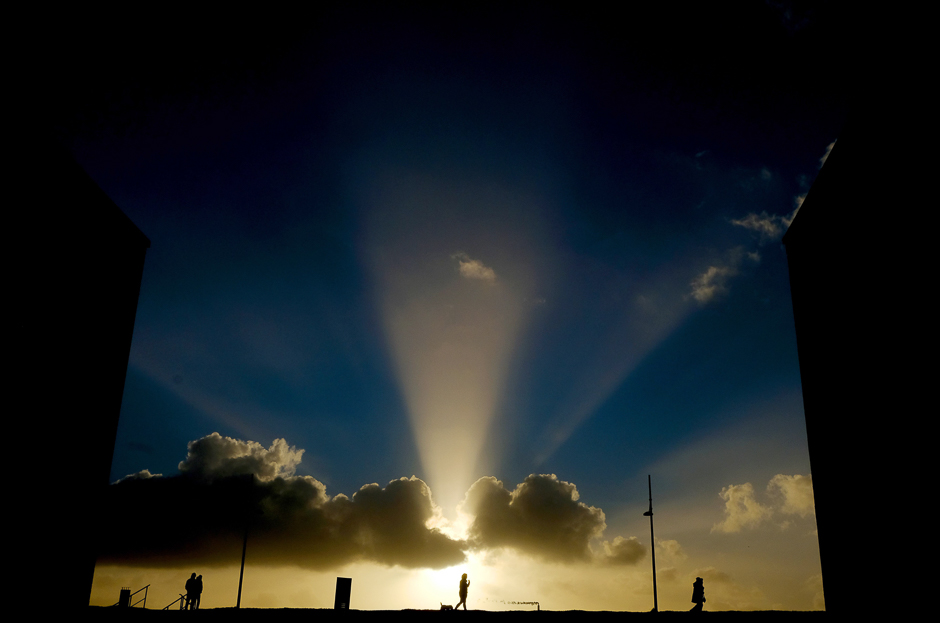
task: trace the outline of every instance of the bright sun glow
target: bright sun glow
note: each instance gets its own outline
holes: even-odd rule
[[[494,468],[495,453],[487,443],[506,383],[511,358],[524,325],[527,276],[523,282],[503,273],[505,265],[530,266],[520,243],[503,239],[480,222],[457,230],[446,221],[438,222],[439,212],[456,204],[473,202],[472,193],[456,193],[437,182],[391,184],[374,199],[373,246],[381,251],[369,259],[375,271],[387,339],[424,472],[421,476],[427,481],[445,515],[453,520],[456,507],[471,484]],[[498,203],[502,215],[519,209],[515,198],[488,196],[461,208],[476,215]],[[467,244],[474,247],[474,253],[465,253]],[[393,240],[387,239],[390,232],[397,234]],[[473,239],[486,240],[473,246]],[[409,229],[403,237],[401,227]]]

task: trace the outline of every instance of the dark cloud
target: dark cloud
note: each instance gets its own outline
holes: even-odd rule
[[[178,465],[180,473],[209,480],[234,476],[255,475],[259,480],[270,481],[277,477],[289,477],[294,475],[297,465],[301,462],[304,451],[288,446],[285,439],[276,439],[268,450],[256,442],[238,440],[222,436],[217,432],[208,436],[188,443],[188,457]]]
[[[578,501],[579,495],[574,484],[558,480],[555,475],[533,475],[529,476],[511,492],[504,487],[502,482],[492,477],[481,478],[471,486],[463,503],[463,509],[475,516],[468,532],[472,547],[481,549],[488,548],[508,547],[545,560],[562,562],[589,561],[594,557],[589,541],[601,535],[606,527],[605,516],[602,510]]]
[[[350,498],[342,494],[329,498],[324,485],[312,477],[292,475],[303,451],[288,447],[284,440],[276,440],[270,448],[214,434],[190,443],[187,459],[180,463],[180,475],[171,477],[135,477],[122,479],[111,486],[102,522],[104,537],[98,561],[145,566],[227,565],[239,563],[245,527],[249,527],[248,555],[252,564],[326,569],[361,560],[399,566],[440,568],[463,562],[466,545],[427,525],[438,512],[426,483],[413,477],[393,481],[383,488],[376,484],[365,485]]]
[[[596,553],[590,543],[606,529],[604,511],[580,502],[576,486],[551,475],[530,475],[510,493],[495,477],[480,478],[469,490],[461,508],[474,516],[469,532],[469,542],[454,539],[432,526],[442,517],[426,483],[415,477],[393,480],[384,487],[370,483],[351,496],[328,496],[324,484],[312,477],[294,475],[303,453],[279,438],[268,449],[255,442],[231,439],[215,433],[188,444],[188,454],[174,477],[161,477],[144,470],[111,484],[101,523],[105,533],[98,561],[139,566],[182,567],[239,564],[245,530],[249,529],[248,556],[252,565],[289,566],[323,570],[358,561],[368,561],[390,566],[444,568],[464,561],[467,548],[483,549],[508,547],[547,561],[632,565],[645,558],[646,548],[634,537],[603,541]]]
[[[640,543],[636,537],[625,538],[617,536],[612,542],[605,541],[603,545],[604,552],[600,559],[603,563],[614,565],[635,565],[645,557],[647,552],[646,547]]]

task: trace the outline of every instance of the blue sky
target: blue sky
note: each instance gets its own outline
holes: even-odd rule
[[[331,497],[414,475],[427,484],[456,540],[478,537],[525,569],[540,556],[509,537],[460,532],[457,505],[479,478],[496,477],[510,492],[530,475],[551,474],[578,489],[574,501],[604,511],[607,531],[589,543],[595,554],[619,536],[649,549],[646,476],[652,476],[664,565],[674,574],[677,610],[694,574],[711,573],[715,607],[820,607],[815,592],[796,590],[819,573],[811,506],[795,493],[810,477],[786,259],[780,239],[839,131],[847,108],[837,84],[827,86],[812,60],[825,34],[793,23],[769,5],[752,31],[737,29],[721,15],[707,15],[715,40],[683,21],[673,36],[663,27],[640,33],[558,15],[506,17],[515,27],[404,16],[327,15],[312,34],[294,26],[288,42],[260,61],[240,52],[225,70],[172,54],[167,70],[153,58],[80,110],[68,131],[78,161],[153,242],[146,259],[111,481],[143,471],[175,478],[190,442],[215,434],[269,448],[277,438],[304,454],[281,475],[315,478]],[[570,589],[567,606],[589,601],[617,609],[644,609],[649,556],[622,567],[637,583],[636,595],[593,600],[585,587]],[[375,559],[360,574],[403,573],[399,564]],[[748,562],[739,534],[766,548],[763,560]],[[477,607],[495,609],[510,598],[479,590]],[[772,560],[793,577],[786,583],[761,576]],[[95,576],[101,592],[127,560]],[[272,588],[257,604],[290,601]]]

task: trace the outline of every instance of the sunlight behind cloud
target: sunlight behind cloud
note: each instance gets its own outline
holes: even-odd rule
[[[453,519],[457,504],[473,480],[491,468],[494,458],[486,450],[486,439],[505,388],[509,363],[524,324],[525,299],[531,286],[531,260],[526,251],[525,234],[511,223],[522,213],[533,213],[532,200],[508,190],[490,187],[461,187],[453,181],[396,175],[381,179],[366,203],[366,258],[373,272],[386,338],[426,478],[446,515]]]

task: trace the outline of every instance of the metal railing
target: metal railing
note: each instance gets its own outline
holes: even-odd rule
[[[187,600],[186,595],[180,594],[178,599],[163,608],[163,610],[168,610],[178,603],[180,604],[179,610],[186,610]]]
[[[135,607],[139,604],[143,604],[141,607],[145,609],[147,596],[149,592],[150,583],[144,587],[126,596],[123,594],[125,590],[129,592],[129,588],[125,589],[122,589],[122,599],[110,607],[117,607],[122,605],[122,601],[128,607]],[[144,592],[143,598],[134,603],[130,603],[134,596],[142,591]]]

